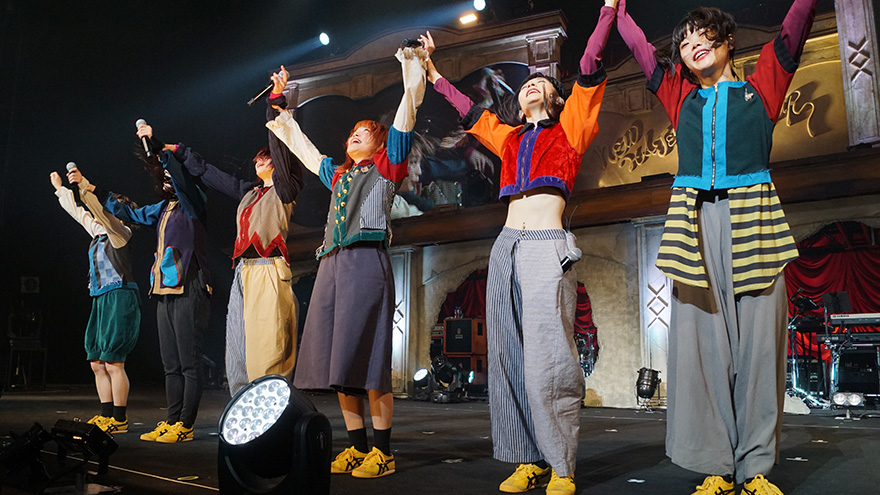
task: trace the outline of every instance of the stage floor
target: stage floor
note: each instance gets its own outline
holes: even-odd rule
[[[488,404],[485,400],[447,405],[396,399],[392,443],[397,465],[397,474],[374,480],[359,480],[347,475],[333,475],[330,492],[337,495],[438,494],[498,494],[497,485],[516,467],[492,460]],[[165,445],[140,441],[138,437],[164,418],[162,389],[145,389],[134,384],[129,406],[130,433],[115,436],[120,449],[110,457],[110,472],[91,481],[120,488],[123,494],[209,494],[217,492],[217,422],[229,397],[222,390],[209,390],[204,394],[193,442]],[[581,410],[581,427],[576,478],[579,494],[645,495],[690,494],[703,477],[675,466],[664,456],[665,412],[648,413],[619,409],[587,408]],[[880,419],[866,418],[859,421],[836,420],[834,412],[815,410],[808,416],[785,415],[780,462],[769,477],[787,495],[877,493],[880,482]],[[48,430],[58,419],[89,418],[97,411],[96,397],[92,387],[50,387],[47,391],[4,393],[0,399],[0,434],[22,433],[36,421]],[[311,396],[319,410],[329,417],[334,431],[334,454],[348,446],[338,405],[334,395]],[[28,493],[10,485],[10,475],[1,488],[3,494]],[[48,443],[45,449],[54,451],[54,443]]]

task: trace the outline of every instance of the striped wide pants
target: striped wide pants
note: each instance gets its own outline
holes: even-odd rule
[[[291,284],[291,271],[283,257],[242,259],[237,263],[228,306],[226,340],[226,370],[231,396],[237,392],[251,381],[270,374],[277,374],[291,379],[296,355],[298,306]]]
[[[560,263],[574,239],[562,230],[516,230],[505,227],[494,244],[490,258],[487,285],[487,317],[489,384],[491,425],[495,458],[503,462],[524,463],[546,460],[562,477],[574,473],[579,429],[579,412],[583,395],[583,378],[578,365],[573,329],[577,295],[576,277],[573,272],[562,274]]]

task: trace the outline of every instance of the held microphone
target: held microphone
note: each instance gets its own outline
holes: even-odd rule
[[[270,83],[267,87],[257,94],[247,102],[248,107],[249,106],[253,106],[254,103],[261,98],[270,91],[274,87],[274,83]]]
[[[561,265],[563,273],[565,273],[570,270],[575,263],[581,259],[582,254],[582,250],[576,247],[572,247],[566,254],[566,255],[561,261]]]
[[[80,194],[78,185],[73,183],[68,183],[66,187],[72,191],[74,195],[75,202],[81,204]],[[71,161],[67,163],[66,168],[67,171],[70,172],[78,168],[75,162]]]
[[[144,148],[147,157],[153,157],[153,152],[152,147],[149,141],[149,137],[143,136],[141,138],[143,148]],[[143,119],[138,119],[136,122],[136,128],[138,129],[142,126],[147,125],[147,122]]]

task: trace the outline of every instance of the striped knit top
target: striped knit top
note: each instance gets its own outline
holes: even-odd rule
[[[761,183],[755,185],[728,189],[731,222],[733,282],[735,294],[761,290],[771,285],[787,263],[797,258],[798,252],[773,184]],[[708,279],[700,247],[699,212],[697,205],[698,190],[693,188],[674,188],[660,245],[657,267],[670,278],[689,285],[708,288]]]

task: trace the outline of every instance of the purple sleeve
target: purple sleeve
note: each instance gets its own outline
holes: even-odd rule
[[[632,52],[634,57],[648,79],[651,78],[655,70],[657,63],[654,53],[656,49],[653,45],[648,42],[645,35],[625,9],[625,0],[620,0],[618,7],[617,24],[619,33]]]
[[[795,0],[782,23],[780,37],[785,46],[792,58],[795,62],[799,61],[806,40],[809,34],[813,21],[818,0]]]
[[[615,9],[607,6],[603,6],[600,11],[600,15],[597,25],[588,41],[583,55],[580,61],[580,70],[581,74],[586,75],[592,74],[597,70],[602,59],[602,52],[606,44],[614,19],[615,13]]]
[[[439,78],[434,83],[434,89],[439,93],[444,96],[447,101],[456,109],[462,118],[465,116],[473,105],[473,102],[448,81],[444,78]]]

